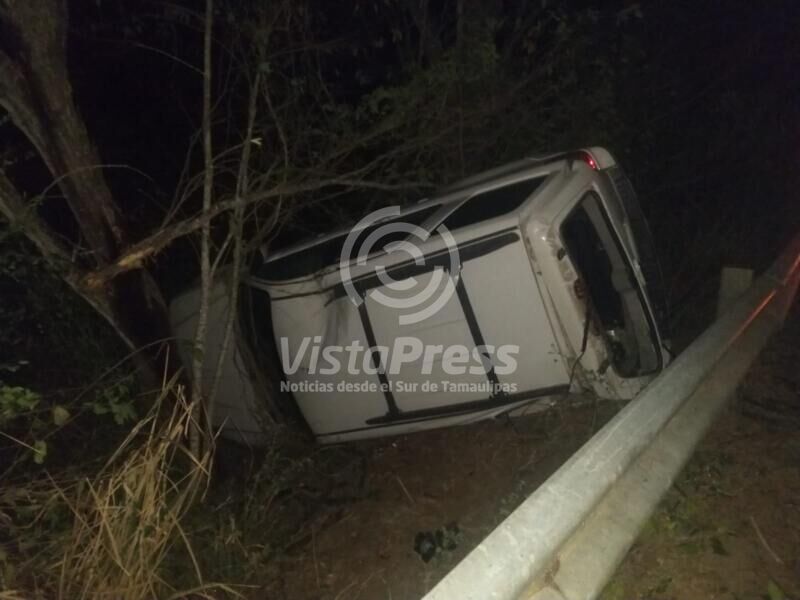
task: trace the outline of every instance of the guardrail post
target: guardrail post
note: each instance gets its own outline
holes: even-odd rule
[[[754,274],[752,269],[729,267],[723,267],[721,272],[716,315],[719,317],[732,305],[734,301],[743,295],[752,284]]]

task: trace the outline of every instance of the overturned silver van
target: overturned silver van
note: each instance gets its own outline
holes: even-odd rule
[[[379,209],[352,226],[269,255],[253,266],[246,280],[245,306],[241,307],[236,350],[226,365],[214,419],[235,437],[255,438],[259,432],[259,410],[274,421],[296,408],[320,442],[335,442],[454,425],[548,405],[574,392],[589,391],[602,398],[631,399],[666,364],[656,310],[660,292],[650,237],[630,183],[609,152],[599,147],[538,158],[525,159],[464,180],[417,204]],[[198,294],[191,291],[172,302],[173,320],[178,334],[191,339]],[[266,361],[279,364],[279,393],[263,393]],[[218,293],[213,308],[218,323],[227,309],[224,293]]]

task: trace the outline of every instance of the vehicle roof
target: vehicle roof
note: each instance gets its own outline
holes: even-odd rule
[[[475,194],[531,177],[541,176],[561,168],[563,161],[581,151],[571,151],[520,159],[457,181],[436,191],[433,195],[403,206],[398,216],[411,214],[437,204],[444,206],[467,199]],[[264,259],[266,264],[306,250],[353,231],[354,223],[348,225],[286,247],[270,254]],[[598,149],[591,148],[592,155],[596,155]]]

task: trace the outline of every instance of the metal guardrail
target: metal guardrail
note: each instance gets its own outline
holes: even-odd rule
[[[643,526],[771,334],[781,326],[795,295],[800,279],[800,234],[754,285],[660,374],[645,390],[614,417],[428,593],[423,600],[591,600],[598,596]]]

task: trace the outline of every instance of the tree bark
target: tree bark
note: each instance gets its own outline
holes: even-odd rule
[[[64,2],[56,0],[42,3],[23,0],[4,0],[4,16],[13,31],[12,51],[17,54],[16,58],[0,55],[2,77],[0,99],[14,122],[34,145],[56,180],[98,264],[107,263],[117,252],[123,241],[123,232],[116,207],[102,174],[99,157],[73,101],[72,88],[66,68],[66,38],[67,16]]]
[[[100,158],[74,102],[66,61],[67,10],[63,1],[31,2],[27,0],[0,0],[0,21],[4,34],[0,56],[0,102],[14,123],[33,145],[49,170],[76,220],[83,242],[88,248],[89,261],[79,265],[61,251],[58,266],[68,283],[100,312],[132,350],[151,345],[153,340],[169,337],[166,304],[155,282],[147,271],[90,288],[78,274],[85,268],[94,270],[113,263],[126,246],[125,230],[115,202],[103,175]],[[4,175],[2,183],[2,211],[9,220],[21,225],[26,234],[49,259],[55,258],[56,238],[31,207],[25,205],[9,180]],[[147,383],[158,380],[152,361],[139,361]]]
[[[84,285],[85,274],[72,264],[68,250],[59,243],[56,236],[48,228],[26,205],[14,186],[4,174],[0,173],[0,212],[12,226],[23,231],[28,239],[34,244],[45,259],[56,268],[61,277],[71,288],[88,302],[115,330],[124,343],[130,348],[135,348],[135,344],[126,331],[120,328],[112,307],[104,294],[95,292]]]

